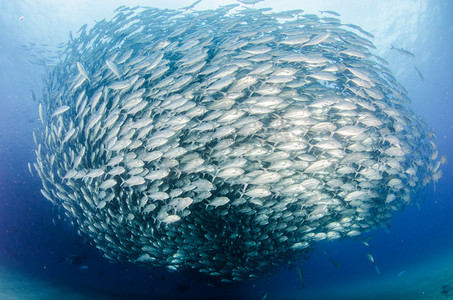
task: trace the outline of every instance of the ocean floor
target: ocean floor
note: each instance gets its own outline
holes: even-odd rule
[[[398,271],[390,275],[382,274],[380,278],[373,277],[373,279],[364,278],[362,280],[336,286],[324,287],[321,289],[303,289],[299,292],[295,293],[291,292],[275,294],[275,299],[333,299],[337,300],[346,299],[350,300],[357,299],[383,299],[387,300],[396,299],[453,299],[453,251],[450,250],[436,256],[428,258],[418,264],[404,270]],[[274,299],[274,295],[268,293],[268,299]]]
[[[453,299],[453,252],[449,251],[405,270],[401,270],[398,274],[387,275],[383,274],[380,279],[371,279],[365,278],[358,282],[349,282],[343,285],[312,289],[309,287],[301,289],[290,290],[268,291],[266,299],[386,299]],[[56,299],[115,299],[110,296],[95,294],[53,284],[49,282],[27,276],[0,266],[0,299],[4,300],[41,299],[51,300]]]
[[[97,300],[112,299],[91,293],[89,294],[66,287],[55,285],[51,283],[21,274],[20,272],[10,270],[4,267],[0,266],[0,299],[5,300],[19,300],[30,299],[42,300],[65,299],[75,300],[82,299],[90,299]]]

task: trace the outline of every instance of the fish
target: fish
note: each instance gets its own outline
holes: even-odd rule
[[[44,124],[44,114],[42,104],[43,103],[39,102],[38,111],[40,120],[42,124],[43,126]]]
[[[297,264],[296,269],[297,273],[299,282],[301,286],[301,287],[305,287],[303,279],[303,275],[301,267],[298,265]]]
[[[106,172],[101,168],[97,168],[99,169],[93,169],[89,170],[89,172],[84,176],[91,178],[95,178],[103,175]]]
[[[415,69],[417,74],[422,81],[424,82],[424,77],[419,69],[415,66],[414,67]]]
[[[222,206],[226,204],[230,201],[230,199],[226,197],[218,197],[214,199],[209,204],[209,205],[215,207]]]
[[[79,71],[81,76],[89,81],[89,78],[85,69],[83,65],[79,62],[76,63],[77,67],[78,71]]]
[[[31,94],[33,102],[35,102],[36,104],[37,100],[35,92],[31,89],[30,92],[31,90]]]
[[[378,275],[382,274],[381,273],[380,269],[378,265],[374,264],[375,270]]]
[[[374,258],[370,253],[368,253],[366,254],[370,262],[374,264],[375,263]]]
[[[111,188],[117,184],[117,181],[115,179],[111,178],[112,179],[109,179],[105,181],[101,184],[99,188],[102,189],[106,189]]]
[[[336,134],[344,136],[355,136],[360,134],[367,130],[358,126],[345,126],[335,131]]]
[[[33,178],[33,176],[32,168],[30,162],[27,163],[27,164],[29,172]]]
[[[328,10],[324,10],[319,12],[322,13],[331,14],[331,15],[340,17],[341,15],[338,13],[334,11]]]
[[[304,46],[314,46],[324,42],[325,41],[330,37],[331,33],[329,32],[325,33],[324,33],[314,36],[311,40],[304,44]]]
[[[112,62],[108,60],[106,60],[106,64],[111,71],[115,74],[118,79],[122,78],[121,77],[120,73],[117,66]]]
[[[436,146],[436,136],[424,121],[412,112],[408,93],[392,74],[387,62],[375,54],[372,35],[355,24],[343,24],[336,12],[320,11],[321,15],[305,14],[300,9],[280,12],[251,6],[261,1],[242,0],[238,3],[207,10],[194,10],[199,1],[180,9],[121,6],[112,18],[85,25],[60,47],[60,59],[44,76],[44,89],[36,104],[41,124],[33,133],[35,161],[27,166],[42,182],[40,197],[66,214],[79,234],[94,244],[108,260],[168,268],[173,271],[194,270],[223,282],[236,282],[262,277],[294,262],[297,257],[308,258],[320,242],[360,238],[365,234],[388,224],[394,215],[419,199],[426,189],[441,181],[447,159]],[[300,284],[304,285],[301,267],[296,266]],[[342,266],[325,251],[332,264],[338,268]],[[381,272],[370,254],[376,272]]]
[[[397,48],[392,45],[394,44],[391,44],[391,48],[390,49],[397,51],[399,53],[409,57],[415,57],[415,55],[411,52],[402,48]]]
[[[170,224],[178,221],[182,218],[180,216],[176,215],[169,215],[165,217],[162,221],[163,223]]]
[[[198,0],[196,1],[195,1],[189,5],[181,8],[181,9],[186,10],[192,9],[202,1],[203,0]]]
[[[244,172],[244,170],[240,168],[234,167],[230,167],[232,168],[227,168],[218,173],[217,176],[218,177],[225,179],[226,179],[239,176],[243,174]]]
[[[65,262],[72,265],[84,265],[84,264],[89,257],[87,253],[83,253],[79,254],[74,254],[63,257],[58,261],[59,263],[64,262]]]
[[[341,264],[339,263],[331,257],[331,255],[326,251],[328,250],[323,249],[323,253],[327,256],[328,256],[329,259],[333,265],[337,268],[341,268]]]
[[[58,107],[51,116],[52,118],[60,115],[64,113],[70,109],[70,106],[66,105],[61,105],[63,106]]]
[[[250,5],[258,3],[263,1],[265,0],[236,0],[239,2],[243,4]]]
[[[146,182],[144,178],[140,176],[133,176],[129,178],[128,179],[123,181],[122,185],[125,184],[130,187],[131,187],[144,184]]]

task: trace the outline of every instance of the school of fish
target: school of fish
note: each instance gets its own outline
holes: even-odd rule
[[[442,175],[441,166],[447,159],[438,155],[432,130],[411,111],[406,90],[395,80],[385,60],[372,53],[371,34],[352,24],[342,24],[335,12],[325,11],[320,16],[297,10],[280,12],[228,5],[212,10],[136,8],[120,7],[112,19],[99,21],[90,30],[86,25],[62,48],[58,65],[47,70],[39,112],[42,125],[34,134],[37,161],[33,164],[43,183],[42,195],[62,209],[73,222],[80,234],[86,237],[109,259],[182,270],[193,269],[228,282],[259,277],[310,253],[319,241],[358,237],[363,233],[386,225],[394,214],[414,202],[428,183],[438,181]]]

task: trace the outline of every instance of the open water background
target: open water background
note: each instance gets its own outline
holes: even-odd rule
[[[199,295],[221,297],[246,296],[258,300],[267,290],[269,300],[287,297],[308,297],[308,291],[324,290],[339,285],[348,286],[353,290],[357,281],[371,283],[387,278],[387,282],[400,280],[411,275],[412,270],[424,270],[426,276],[437,271],[425,266],[426,261],[443,257],[453,249],[453,181],[452,162],[443,166],[444,176],[436,186],[435,192],[431,186],[418,206],[411,206],[395,216],[389,227],[370,233],[370,249],[357,240],[322,242],[311,258],[302,266],[305,288],[301,288],[295,269],[281,270],[277,274],[261,280],[229,286],[212,287],[206,286],[206,279],[200,279],[194,274],[169,273],[160,269],[147,269],[129,264],[115,265],[102,258],[96,249],[85,242],[65,220],[58,218],[50,203],[40,194],[41,182],[37,176],[31,177],[26,164],[35,160],[32,131],[39,126],[37,103],[32,100],[32,89],[39,100],[44,69],[35,63],[39,59],[52,55],[59,43],[67,41],[70,29],[74,34],[85,23],[92,27],[94,21],[112,17],[114,9],[122,4],[151,6],[162,8],[176,8],[188,5],[192,1],[78,1],[22,0],[14,1],[0,0],[0,269],[4,270],[3,282],[13,273],[54,286],[83,294],[110,297],[146,299],[152,297],[176,297],[187,298]],[[339,1],[269,1],[258,3],[255,7],[272,7],[276,10],[303,8],[307,13],[317,13],[321,10],[333,10],[340,13],[342,22],[356,24],[375,35],[376,53],[388,60],[396,78],[406,87],[412,100],[412,109],[436,131],[439,154],[453,158],[453,1],[418,1],[401,0]],[[445,297],[449,294],[441,294],[443,285],[453,284],[453,277],[446,276],[432,283],[439,296]],[[66,263],[72,254],[86,255],[84,263],[89,269],[80,269],[80,265]],[[202,9],[214,8],[235,1],[203,1],[195,8]],[[26,292],[33,296],[34,290],[28,290],[19,284],[9,295],[14,299],[20,299]],[[415,58],[408,57],[390,49],[391,45],[409,50],[415,54]],[[366,252],[372,253],[382,272],[379,276],[366,256]],[[51,299],[53,295],[45,292],[36,292],[34,299]],[[342,267],[337,269],[322,251],[326,250]],[[414,65],[423,73],[424,81],[417,75]],[[0,292],[5,292],[5,285],[0,285]],[[420,299],[429,296],[419,292]],[[445,258],[445,264],[452,263]],[[377,299],[380,291],[376,290]]]

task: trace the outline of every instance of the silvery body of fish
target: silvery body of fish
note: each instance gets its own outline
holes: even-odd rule
[[[90,238],[108,259],[164,266],[173,270],[193,268],[227,282],[255,278],[312,251],[318,241],[353,237],[386,224],[395,212],[414,201],[418,192],[433,179],[438,180],[441,174],[436,146],[432,139],[434,135],[410,109],[407,93],[394,78],[382,60],[371,52],[372,43],[362,36],[350,31],[336,19],[306,15],[300,10],[274,14],[268,10],[250,9],[231,11],[232,5],[208,11],[183,11],[121,7],[112,20],[99,22],[87,32],[84,27],[60,54],[62,61],[48,73],[46,89],[39,110],[44,127],[38,130],[35,169],[43,182],[42,194],[56,205],[61,206],[76,224],[80,233]]]

